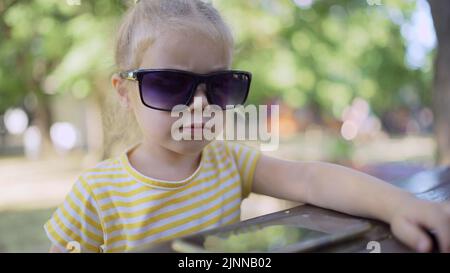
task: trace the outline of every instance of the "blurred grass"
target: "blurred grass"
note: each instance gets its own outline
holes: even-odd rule
[[[27,210],[19,211],[13,210],[0,212],[0,252],[48,252],[50,246],[50,242],[47,238],[43,226],[50,217],[54,210],[53,208],[51,209]]]

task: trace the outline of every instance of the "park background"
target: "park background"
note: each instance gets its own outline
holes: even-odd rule
[[[297,160],[326,160],[370,172],[389,173],[392,179],[402,179],[412,170],[419,170],[450,163],[450,2],[435,0],[217,0],[212,2],[231,26],[236,40],[234,67],[252,72],[254,77],[248,104],[280,104],[280,149],[269,154]],[[82,170],[120,151],[115,145],[123,136],[105,134],[108,118],[103,115],[107,99],[114,92],[110,84],[110,75],[114,73],[113,50],[116,29],[122,14],[133,1],[113,0],[0,0],[0,252],[46,252],[49,245],[42,226],[69,190]],[[294,206],[291,202],[252,194],[243,204],[242,217],[244,219]]]

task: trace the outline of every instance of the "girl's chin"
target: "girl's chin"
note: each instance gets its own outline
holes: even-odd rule
[[[183,154],[196,154],[201,151],[202,151],[204,147],[208,145],[212,141],[204,139],[200,140],[187,140],[173,141],[176,147],[177,152]]]

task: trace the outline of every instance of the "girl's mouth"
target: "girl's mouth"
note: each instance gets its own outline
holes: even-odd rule
[[[182,130],[193,131],[203,131],[203,130],[205,127],[205,123],[192,123],[192,124],[184,126],[181,127]]]
[[[180,126],[180,129],[193,130],[208,129],[212,129],[210,128],[215,126],[212,124],[208,124],[206,123],[210,120],[206,119],[204,119],[200,121],[192,121],[188,124],[184,124]]]
[[[185,126],[183,126],[183,128],[192,129],[203,129],[205,125],[204,123],[193,123],[193,124]]]

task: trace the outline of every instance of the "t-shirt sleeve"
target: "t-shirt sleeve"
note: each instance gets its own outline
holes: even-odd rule
[[[242,199],[246,198],[250,194],[252,187],[255,169],[258,161],[261,155],[260,151],[256,149],[240,143],[236,142],[224,141],[225,145],[227,149],[231,154],[233,158],[236,163],[241,179],[242,187]]]
[[[81,177],[79,177],[64,201],[56,210],[50,219],[45,223],[44,228],[51,242],[63,252],[67,252],[71,250],[83,252],[101,252],[101,246],[103,243],[103,231],[99,215],[98,207],[88,183]]]

